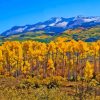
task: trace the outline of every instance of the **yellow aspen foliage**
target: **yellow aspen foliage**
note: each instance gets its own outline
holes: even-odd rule
[[[55,52],[56,52],[56,46],[54,42],[53,41],[49,43],[48,46],[48,50],[50,53]]]
[[[4,60],[3,59],[2,51],[2,47],[0,47],[0,61]]]
[[[25,74],[27,74],[30,70],[30,65],[28,61],[25,61],[23,64],[22,68],[22,72]]]
[[[79,42],[78,40],[78,44],[80,49],[79,49],[81,53],[87,52],[89,49],[89,47],[87,43],[80,40]]]
[[[79,81],[81,80],[81,76],[78,75],[77,78],[78,82]]]
[[[98,39],[97,44],[99,47],[99,51],[100,49],[100,40],[99,41]]]
[[[59,37],[54,40],[58,42],[63,42],[67,40],[67,38],[65,37]]]
[[[4,70],[0,62],[0,72],[1,74]]]
[[[18,52],[18,59],[21,60],[23,59],[23,51],[21,45],[19,45]]]
[[[15,41],[7,41],[3,43],[0,47],[0,72],[4,71],[5,74],[14,75],[15,73],[17,77],[18,76],[21,75],[26,74],[30,74],[39,75],[44,77],[48,77],[49,75],[53,75],[53,74],[61,76],[62,75],[62,76],[62,77],[67,75],[68,72],[68,77],[72,76],[71,75],[75,76],[74,71],[77,73],[77,79],[79,79],[80,80],[84,72],[84,76],[87,81],[91,79],[93,76],[93,72],[95,69],[95,68],[97,69],[96,75],[100,72],[98,69],[99,69],[100,61],[100,41],[89,43],[87,43],[83,41],[77,41],[73,40],[69,41],[66,41],[67,38],[59,37],[56,39],[58,40],[52,41],[49,43],[45,43],[34,41],[25,41],[21,42]],[[95,66],[93,70],[93,65]],[[49,70],[49,74],[48,76],[48,72]],[[82,71],[82,75],[80,74]],[[17,73],[19,74],[17,75],[16,73]],[[63,76],[62,74],[62,73],[64,74]],[[89,62],[90,61],[92,62]]]
[[[43,61],[43,58],[40,56],[38,56],[38,59],[39,61]]]
[[[98,42],[96,42],[92,43],[92,45],[90,47],[92,54],[93,56],[93,53],[96,57],[98,54],[98,52],[100,48],[99,47]]]
[[[48,68],[48,70],[51,69],[54,71],[55,70],[54,63],[52,59],[49,59],[47,64]]]
[[[84,76],[86,81],[89,81],[93,76],[93,67],[88,60],[86,63],[86,66],[84,70]]]

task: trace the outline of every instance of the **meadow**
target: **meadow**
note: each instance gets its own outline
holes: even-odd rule
[[[66,38],[59,37],[54,41],[49,42],[51,43],[45,43],[34,41],[26,41],[22,42],[14,41],[7,41],[3,43],[0,47],[0,96],[1,100],[91,100],[100,100],[100,41],[88,43],[80,40],[78,41],[73,40],[69,41],[66,41]]]

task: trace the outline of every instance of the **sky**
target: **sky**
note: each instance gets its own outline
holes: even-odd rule
[[[52,17],[71,17],[79,15],[88,16],[100,16],[100,0],[0,0],[0,33],[1,33],[14,26],[20,26],[28,24],[35,24],[35,23],[44,21],[50,19]]]

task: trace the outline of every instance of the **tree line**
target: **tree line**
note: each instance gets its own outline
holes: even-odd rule
[[[43,43],[35,41],[26,41],[22,42],[14,41],[7,41],[0,46],[0,74],[3,75],[12,76],[17,77],[22,75],[24,76],[29,75],[34,77],[35,76],[40,76],[44,78],[51,76],[60,76],[68,78],[66,79],[71,79],[72,77],[75,81],[76,80],[84,78],[88,80],[96,76],[96,74],[100,73],[100,41],[89,43],[88,43],[81,41],[77,41],[73,40],[66,42],[64,38],[59,38],[59,39],[55,41],[51,41],[50,43]]]

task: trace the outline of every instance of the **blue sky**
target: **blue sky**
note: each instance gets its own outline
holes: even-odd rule
[[[89,16],[99,16],[100,14],[100,0],[0,0],[0,33],[12,27],[12,26],[16,26],[29,24],[33,24],[37,22],[44,21],[52,17],[67,17],[80,15]]]

